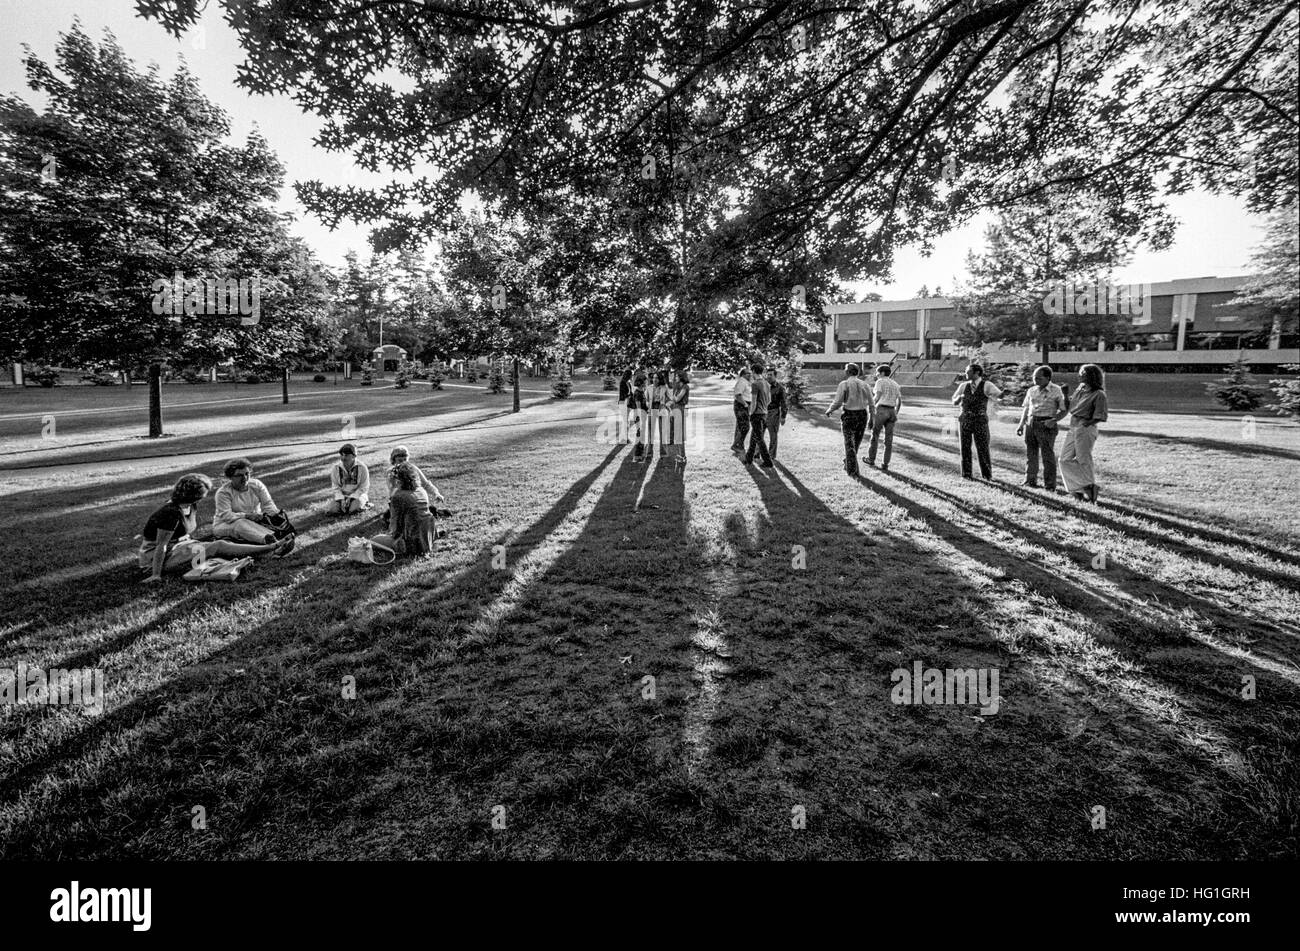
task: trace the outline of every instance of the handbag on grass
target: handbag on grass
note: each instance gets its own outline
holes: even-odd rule
[[[207,559],[198,564],[182,576],[185,581],[235,581],[243,569],[253,562],[252,556],[238,559],[229,559],[217,558]]]
[[[390,564],[396,559],[396,553],[393,549],[369,539],[355,536],[348,540],[347,559],[361,563],[385,565]],[[375,556],[376,551],[386,552],[390,557],[386,560],[381,560]]]

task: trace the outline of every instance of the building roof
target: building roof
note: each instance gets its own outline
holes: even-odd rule
[[[1241,275],[1230,277],[1202,277],[1181,279],[1165,282],[1155,282],[1143,286],[1143,296],[1165,296],[1236,291],[1255,275]],[[873,301],[827,305],[823,309],[826,314],[864,314],[878,312],[952,308],[954,304],[948,297],[934,296],[934,297]]]

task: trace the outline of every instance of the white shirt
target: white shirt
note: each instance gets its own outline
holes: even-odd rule
[[[733,392],[735,399],[748,405],[752,399],[752,386],[750,381],[742,376],[737,376],[736,383]]]
[[[901,403],[901,386],[890,377],[879,377],[874,386],[874,390],[877,407],[892,407],[897,408]]]

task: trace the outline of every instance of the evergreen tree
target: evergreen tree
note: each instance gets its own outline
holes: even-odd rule
[[[489,393],[498,394],[504,392],[504,374],[501,361],[497,360],[492,362],[489,371],[487,388]]]
[[[553,397],[557,399],[566,399],[570,397],[572,390],[572,385],[567,360],[561,358],[556,360],[551,375],[552,379],[551,390]]]
[[[1263,403],[1265,396],[1262,388],[1252,383],[1253,377],[1249,368],[1249,361],[1240,356],[1228,369],[1228,375],[1218,381],[1206,384],[1207,391],[1223,406],[1234,411],[1251,411],[1257,408]]]
[[[801,351],[797,348],[792,348],[789,352],[783,369],[782,380],[789,406],[803,408],[810,394],[810,382],[803,368],[803,359]]]

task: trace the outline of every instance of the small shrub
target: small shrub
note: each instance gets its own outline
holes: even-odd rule
[[[491,367],[488,376],[487,388],[489,393],[498,394],[504,392],[504,374],[500,363],[494,363]]]
[[[446,375],[445,369],[440,361],[433,363],[426,374],[432,389],[442,389],[442,385]]]
[[[318,383],[322,383],[326,382],[326,376],[322,374],[315,374],[313,377],[313,382]]]
[[[615,390],[617,386],[617,382],[613,374],[607,371],[603,379],[602,387],[604,391],[611,391]]]
[[[83,375],[81,379],[90,383],[96,386],[109,386],[118,385],[121,381],[118,374],[102,371],[98,371],[90,374]]]
[[[396,388],[408,388],[411,377],[411,364],[407,361],[400,361],[394,382]]]
[[[208,382],[208,376],[205,374],[193,368],[185,368],[181,373],[182,380],[189,384],[202,384]]]
[[[1033,375],[1037,365],[1030,362],[1021,362],[1008,371],[1002,374],[1002,381],[998,384],[1002,389],[998,402],[1003,405],[1019,406],[1023,404],[1025,394],[1033,385]]]
[[[39,365],[27,373],[27,378],[45,388],[51,388],[60,382],[60,376],[57,370],[47,365]]]
[[[362,372],[362,377],[360,383],[363,386],[369,386],[373,384],[373,375],[372,371],[369,367],[365,367]]]
[[[1249,369],[1249,361],[1243,357],[1237,359],[1228,369],[1228,375],[1220,380],[1206,385],[1206,390],[1221,405],[1233,411],[1252,411],[1264,403],[1265,394],[1262,388],[1252,383],[1252,375]]]

